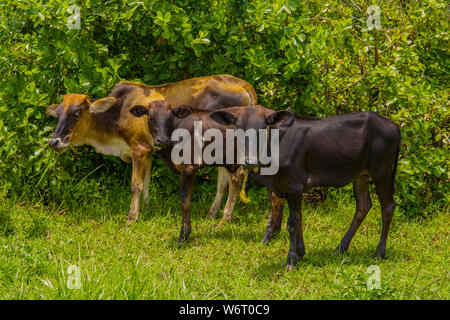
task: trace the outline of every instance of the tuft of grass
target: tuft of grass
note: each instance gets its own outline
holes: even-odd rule
[[[388,242],[386,260],[378,261],[373,256],[381,232],[381,216],[378,201],[373,197],[374,206],[358,231],[347,254],[341,255],[334,251],[351,222],[354,212],[354,199],[343,192],[336,191],[322,203],[305,203],[303,208],[306,255],[293,272],[285,271],[285,261],[289,244],[286,223],[288,209],[286,205],[282,229],[268,245],[261,244],[270,207],[265,189],[252,188],[250,193],[252,202],[248,204],[238,203],[233,222],[219,226],[219,221],[206,216],[215,191],[209,186],[196,185],[191,208],[193,229],[190,240],[178,246],[177,242],[181,220],[179,195],[160,188],[154,181],[151,186],[149,205],[142,204],[139,222],[127,229],[125,223],[131,196],[128,190],[120,187],[103,190],[103,198],[80,195],[76,205],[62,204],[18,204],[12,199],[6,199],[0,203],[0,299],[448,299],[450,293],[447,279],[449,250],[448,242],[449,212],[438,212],[432,218],[411,220],[400,214],[394,216]],[[367,285],[370,275],[367,268],[374,265],[380,268],[380,288],[371,290]],[[78,274],[72,270],[79,270],[79,289],[73,289],[74,277]]]

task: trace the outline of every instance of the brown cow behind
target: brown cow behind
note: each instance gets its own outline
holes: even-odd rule
[[[131,223],[137,220],[139,212],[139,202],[142,191],[144,199],[148,199],[148,187],[150,179],[152,155],[154,151],[153,139],[149,132],[146,118],[137,118],[130,114],[129,109],[135,105],[146,105],[155,100],[167,100],[173,107],[184,104],[193,105],[201,105],[204,109],[213,110],[222,107],[240,105],[256,105],[257,99],[253,87],[246,81],[227,75],[214,75],[189,79],[174,83],[155,86],[148,86],[143,84],[130,82],[121,82],[116,85],[108,97],[95,100],[84,94],[71,94],[65,95],[61,103],[52,105],[47,108],[47,113],[58,118],[58,123],[54,133],[49,141],[49,146],[58,151],[64,151],[70,143],[75,146],[86,144],[92,145],[98,153],[117,156],[127,162],[132,162],[132,179],[131,183],[132,199],[127,224]],[[224,210],[224,217],[230,218],[236,201],[242,179],[242,170],[233,175],[220,167],[216,197],[209,211],[211,216],[216,216],[227,186],[229,184],[229,197]]]

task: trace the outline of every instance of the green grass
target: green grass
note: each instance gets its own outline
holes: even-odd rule
[[[18,200],[4,199],[0,203],[0,299],[448,299],[449,212],[437,212],[432,218],[411,220],[396,211],[389,236],[385,261],[379,261],[372,257],[380,236],[381,220],[379,204],[373,195],[374,206],[355,237],[347,254],[341,255],[333,251],[350,224],[354,211],[354,200],[343,192],[335,191],[324,203],[312,204],[306,203],[303,207],[306,254],[299,266],[292,272],[284,271],[288,245],[288,236],[285,224],[288,215],[286,207],[281,231],[268,246],[262,244],[268,212],[268,202],[265,189],[251,191],[252,204],[237,204],[234,221],[218,228],[218,220],[210,219],[205,215],[213,198],[212,186],[196,186],[192,210],[193,228],[189,242],[177,246],[181,218],[178,195],[160,189],[152,184],[150,206],[143,206],[139,222],[127,230],[124,226],[130,198],[130,191],[118,189],[101,191],[103,198],[89,195],[76,199],[77,205],[61,213],[64,203],[57,207],[28,203],[17,204]],[[367,268],[371,265],[378,265],[381,271],[381,289],[369,290],[366,285]],[[80,266],[82,289],[71,289],[67,287],[69,265]]]

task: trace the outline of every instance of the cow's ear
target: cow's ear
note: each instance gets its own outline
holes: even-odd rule
[[[235,115],[232,114],[225,111],[217,111],[210,114],[210,118],[211,118],[220,124],[225,125],[232,125],[236,124],[237,119]]]
[[[277,125],[290,126],[294,120],[295,114],[291,111],[281,110],[283,111],[278,111],[273,113],[267,117],[266,118],[266,122],[268,125],[272,125],[276,126]]]
[[[88,100],[90,112],[95,113],[101,113],[107,111],[110,107],[114,105],[116,101],[116,98],[112,97],[105,97],[105,98],[94,100],[96,99],[90,99]]]
[[[180,106],[179,106],[173,110],[173,114],[178,118],[181,119],[185,118],[191,114],[193,112],[191,107],[186,105],[182,105]]]
[[[46,114],[50,115],[51,116],[55,117],[59,116],[57,114],[57,110],[56,110],[59,105],[60,104],[53,104],[49,106],[48,106],[46,110]]]
[[[136,117],[142,117],[144,115],[148,114],[148,109],[145,107],[141,105],[137,105],[135,106],[134,106],[129,110],[132,115]]]

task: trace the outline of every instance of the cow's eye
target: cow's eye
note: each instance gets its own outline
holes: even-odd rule
[[[81,111],[77,110],[79,111],[76,111],[71,115],[75,118],[79,118],[81,115]]]

